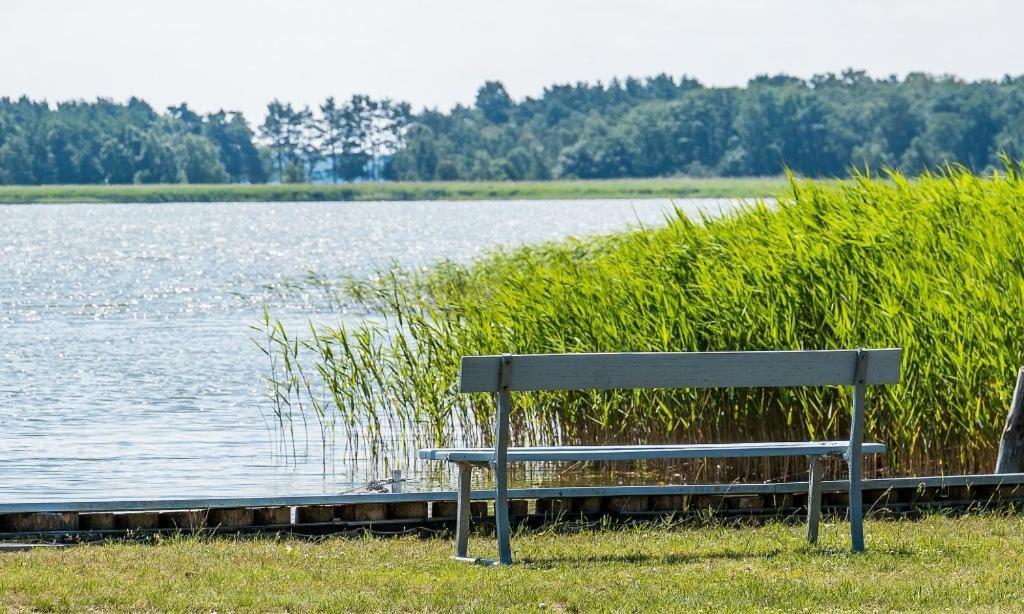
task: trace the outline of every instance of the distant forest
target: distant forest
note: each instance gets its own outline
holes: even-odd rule
[[[871,77],[858,70],[803,79],[785,75],[755,77],[744,87],[706,87],[694,79],[668,76],[551,86],[538,97],[514,101],[499,81],[486,82],[477,92],[474,106],[414,112],[409,104],[357,95],[341,102],[330,98],[314,109],[273,101],[258,126],[234,111],[198,114],[183,103],[160,112],[136,97],[123,104],[107,100],[58,102],[0,98],[0,184],[194,183],[333,182],[368,180],[527,180],[674,176],[773,176],[788,168],[804,176],[844,176],[852,168],[898,168],[912,174],[953,161],[979,172],[999,165],[999,152],[1024,159],[1024,76],[968,83],[954,77],[912,73],[904,79]]]

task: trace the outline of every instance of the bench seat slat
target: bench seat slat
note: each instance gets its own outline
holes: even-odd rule
[[[849,447],[849,441],[820,441],[816,442],[790,442],[711,444],[607,446],[523,447],[508,447],[508,461],[562,461],[664,459],[760,457],[823,455],[836,455],[844,453]],[[419,450],[419,458],[427,460],[445,460],[453,462],[482,462],[494,460],[494,448],[435,448]],[[864,443],[861,450],[865,453],[885,453],[885,445],[880,443]]]

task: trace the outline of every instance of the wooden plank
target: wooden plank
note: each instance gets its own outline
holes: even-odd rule
[[[584,498],[577,498],[567,499],[570,503],[570,509],[574,516],[583,515],[589,516],[602,514],[603,508],[603,500],[599,497],[588,497]]]
[[[826,385],[853,385],[858,350],[818,350],[812,351],[625,353],[518,355],[511,357],[513,365],[509,386],[510,391],[657,388],[770,387]],[[500,356],[465,356],[461,360],[460,392],[496,392],[499,387]],[[902,349],[868,349],[872,358],[866,379],[867,384],[890,384],[898,382]]]
[[[731,497],[727,499],[727,503],[730,509],[749,511],[757,511],[763,509],[764,505],[762,497],[758,495],[746,495],[744,496]]]
[[[0,516],[0,531],[20,533],[33,532],[72,531],[79,530],[79,514],[74,512],[30,512],[26,513],[16,513]]]
[[[254,508],[254,524],[258,526],[289,525],[291,522],[291,508],[287,506],[273,506],[267,507]]]
[[[666,446],[578,446],[531,448],[508,448],[507,460],[513,462],[540,461],[562,461],[601,460],[605,461],[651,459],[720,458],[772,457],[783,456],[836,455],[845,453],[849,448],[849,442],[843,441],[824,442],[788,442],[741,444],[701,444]],[[494,448],[444,448],[420,450],[420,458],[428,460],[446,460],[452,462],[477,462],[494,460]],[[886,448],[880,443],[862,444],[862,453],[884,453]]]
[[[995,472],[998,474],[1024,472],[1024,366],[1018,371],[1018,376],[1006,422],[1001,438]]]
[[[116,530],[115,519],[115,514],[112,512],[97,512],[93,513],[79,514],[79,529],[84,530],[91,530],[95,531],[108,530]]]
[[[319,505],[317,506],[301,506],[296,508],[296,524],[313,524],[334,522],[336,506],[327,506]]]
[[[165,511],[158,514],[160,528],[173,529],[184,531],[189,531],[203,529],[206,525],[208,511],[204,509],[201,510]]]
[[[550,520],[560,520],[569,516],[572,512],[572,498],[545,498],[543,499],[537,499],[536,506],[537,513]]]
[[[155,511],[140,511],[136,512],[121,512],[115,513],[114,521],[116,529],[130,531],[155,529],[159,527],[159,513]]]
[[[363,522],[382,521],[387,519],[387,510],[388,504],[382,503],[365,503],[361,504],[349,504],[336,507],[334,515],[343,522]]]
[[[613,497],[607,500],[606,505],[607,511],[614,514],[623,514],[647,512],[650,508],[650,498],[645,496],[621,496],[619,497]]]
[[[509,500],[510,517],[523,517],[528,515],[529,511],[529,505],[527,500],[520,499]]]
[[[431,505],[431,510],[430,517],[434,519],[457,519],[458,501],[434,501]],[[477,491],[470,491],[470,496],[471,502],[469,507],[470,513],[470,517],[474,519],[481,518],[486,518],[488,515],[488,505],[486,500],[481,500],[477,495]],[[493,491],[485,491],[489,493],[488,500],[493,500]]]
[[[253,507],[313,505],[340,505],[349,503],[378,502],[387,503],[405,501],[454,502],[458,493],[452,489],[420,492],[277,496],[269,497],[182,498],[178,499],[57,501],[0,503],[0,513],[47,512],[92,512],[105,511],[130,512],[121,516],[133,515],[132,510],[161,510],[248,506]],[[509,498],[534,499],[553,497],[583,497],[629,495],[688,495],[722,492],[733,494],[806,493],[808,486],[807,480],[794,482],[627,486],[509,488]],[[906,488],[915,488],[921,485],[942,488],[988,485],[1011,485],[1024,484],[1024,473],[1010,474],[970,474],[870,479],[863,480],[864,489],[880,490]],[[822,483],[823,492],[846,492],[849,484],[847,480],[830,480]],[[494,500],[494,491],[489,489],[473,490],[470,497],[475,502]]]
[[[218,508],[209,510],[208,519],[208,525],[212,527],[229,528],[245,527],[254,525],[254,512],[252,508]]]
[[[427,502],[401,502],[399,503],[392,503],[386,504],[387,508],[387,518],[393,520],[408,520],[412,519],[419,520],[425,520],[428,516],[428,507]]]

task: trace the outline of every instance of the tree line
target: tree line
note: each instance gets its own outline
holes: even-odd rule
[[[413,112],[408,103],[357,95],[342,101],[331,98],[312,108],[274,100],[255,129],[239,112],[196,113],[184,103],[159,112],[137,97],[121,104],[110,100],[59,102],[0,98],[0,184],[103,183],[334,182],[368,180],[541,180],[559,178],[776,175],[787,168],[806,176],[843,176],[853,167],[873,169],[896,168],[912,173],[952,162],[980,172],[998,166],[1000,152],[1024,159],[1024,77],[968,82],[954,77],[913,73],[904,78],[872,78],[862,71],[848,70],[802,79],[787,75],[758,75],[742,87],[706,87],[695,79],[670,75],[550,86],[538,96],[515,101],[499,81],[486,82],[477,92],[474,104]]]

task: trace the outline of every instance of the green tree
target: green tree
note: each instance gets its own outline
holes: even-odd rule
[[[513,107],[513,103],[503,84],[498,81],[488,81],[477,91],[475,105],[489,123],[504,123],[509,120]]]
[[[5,141],[0,148],[0,183],[11,184],[21,184],[28,185],[37,183],[32,166],[32,157],[27,140],[21,134],[14,134],[6,137]]]
[[[259,128],[260,135],[266,141],[267,145],[273,153],[275,161],[275,166],[279,179],[284,180],[285,167],[296,159],[298,152],[299,140],[302,130],[302,123],[297,112],[290,103],[282,103],[276,99],[268,104],[266,118]]]
[[[397,154],[396,163],[397,174],[400,179],[409,180],[431,180],[436,177],[438,168],[438,154],[436,148],[436,138],[430,128],[419,124],[415,124],[408,130],[407,145]]]
[[[344,128],[344,110],[337,105],[333,97],[328,97],[320,107],[321,117],[318,133],[322,153],[330,165],[332,183],[337,183],[340,177],[340,158]]]
[[[218,149],[209,139],[197,134],[188,134],[180,139],[178,155],[179,159],[179,165],[188,183],[222,183],[229,180],[229,176],[220,159]]]
[[[338,156],[338,169],[341,179],[351,180],[364,176],[371,159],[371,133],[374,128],[374,119],[377,105],[369,97],[362,95],[353,95],[349,101],[342,107],[340,122],[340,148]]]
[[[862,71],[852,69],[802,78],[784,74],[756,76],[741,88],[707,88],[691,78],[666,75],[599,82],[550,85],[537,96],[514,101],[499,81],[488,81],[478,90],[474,105],[412,112],[407,103],[358,95],[344,101],[326,100],[316,112],[277,100],[271,102],[256,136],[240,113],[221,111],[201,116],[184,102],[159,113],[142,99],[57,102],[0,98],[0,183],[125,183],[139,181],[204,181],[265,182],[272,173],[277,180],[313,180],[328,167],[331,181],[406,177],[543,179],[554,176],[598,178],[690,174],[753,175],[776,174],[787,168],[805,175],[845,175],[852,164],[876,170],[890,165],[911,173],[955,161],[978,171],[999,168],[998,151],[1020,156],[1024,148],[1024,78],[1008,76],[999,81],[966,82],[953,77],[913,73],[904,78],[873,78]]]
[[[254,140],[255,136],[242,114],[237,112],[226,112],[222,110],[207,115],[203,122],[202,133],[219,148],[219,158],[228,176],[228,180],[234,182],[261,183],[267,181],[267,172],[262,161],[259,150]]]

